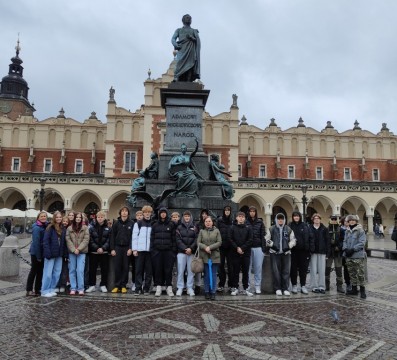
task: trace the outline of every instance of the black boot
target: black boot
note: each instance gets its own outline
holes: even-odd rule
[[[208,300],[210,299],[210,293],[206,292],[205,295],[205,299]]]
[[[349,295],[358,295],[358,290],[356,285],[353,285],[351,290],[348,290],[346,294]]]
[[[362,299],[366,299],[367,295],[366,297],[365,287],[364,286],[360,286],[360,296]]]

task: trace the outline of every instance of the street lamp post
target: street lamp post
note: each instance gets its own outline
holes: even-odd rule
[[[303,195],[302,197],[303,215],[303,220],[306,224],[306,212],[307,200],[308,200],[306,195],[308,187],[306,184],[302,184],[301,186],[301,190]]]
[[[40,184],[41,188],[39,192],[40,206],[40,211],[42,211],[44,206],[45,187],[45,186],[47,179],[45,177],[41,177],[40,180]]]

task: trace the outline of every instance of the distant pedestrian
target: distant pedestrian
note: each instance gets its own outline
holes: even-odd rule
[[[396,250],[397,248],[397,224],[395,227],[394,225],[393,231],[391,237],[391,241],[392,239],[395,243],[396,241]]]
[[[384,227],[382,223],[380,224],[379,225],[379,231],[378,229],[379,233],[379,237],[381,238],[385,238],[384,231]]]
[[[4,222],[3,224],[6,231],[6,236],[12,235],[11,234],[12,223],[11,220],[7,217]]]

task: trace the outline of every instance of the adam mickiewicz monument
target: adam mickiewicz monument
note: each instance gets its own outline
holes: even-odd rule
[[[176,30],[172,38],[172,42],[174,49],[178,51],[177,56],[177,62],[174,73],[174,81],[181,81],[192,82],[200,78],[200,45],[199,31],[190,27],[192,20],[190,15],[187,14],[182,17],[183,27]]]
[[[220,214],[225,205],[229,205],[236,211],[237,205],[230,200],[233,195],[233,189],[226,179],[230,175],[219,162],[209,162],[209,154],[204,154],[202,146],[202,133],[203,113],[210,91],[205,89],[201,83],[196,81],[201,78],[200,65],[200,50],[201,44],[198,30],[191,28],[191,15],[184,15],[182,19],[183,27],[177,29],[173,35],[171,41],[176,54],[176,62],[173,82],[166,88],[161,88],[161,102],[166,114],[166,134],[163,151],[159,157],[158,175],[156,179],[145,178],[142,182],[145,188],[135,192],[133,187],[132,195],[136,200],[133,205],[138,208],[149,201],[156,206],[166,206],[170,209],[182,212],[188,208],[197,220],[201,208],[207,208],[215,214]]]

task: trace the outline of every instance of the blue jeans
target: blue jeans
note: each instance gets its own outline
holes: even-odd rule
[[[71,286],[70,290],[79,291],[84,291],[84,278],[85,260],[86,254],[84,254],[80,253],[79,255],[71,254],[69,254],[69,277],[71,285]]]
[[[217,273],[218,265],[220,264],[212,264],[212,288],[210,289],[209,271],[209,267],[207,263],[205,263],[204,266],[204,285],[205,293],[214,293],[216,292],[217,284]]]
[[[58,282],[62,268],[62,264],[63,260],[62,257],[56,257],[58,258],[44,259],[44,266],[42,282],[41,293],[42,295],[54,292]]]
[[[249,273],[249,286],[252,285],[252,276],[254,279],[254,286],[256,287],[261,286],[262,278],[262,268],[264,259],[264,255],[261,247],[257,247],[255,248],[251,248],[250,266]]]

